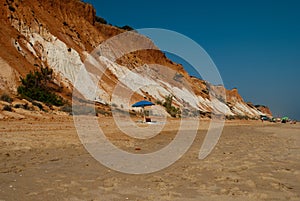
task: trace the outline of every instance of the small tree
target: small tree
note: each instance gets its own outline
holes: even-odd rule
[[[173,117],[177,117],[175,116],[180,115],[180,109],[173,106],[172,107],[173,96],[171,95],[169,95],[165,97],[165,103],[164,101],[163,105],[166,109],[166,111]]]
[[[53,79],[53,70],[49,68],[45,67],[47,68],[40,68],[39,72],[38,70],[31,71],[27,74],[25,78],[20,78],[22,83],[21,86],[19,86],[17,90],[19,95],[23,96],[22,97],[31,99],[43,102],[47,104],[58,106],[64,105],[63,104],[63,99],[59,96],[52,92],[53,89],[49,86]]]

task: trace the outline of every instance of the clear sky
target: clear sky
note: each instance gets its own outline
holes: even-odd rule
[[[275,115],[282,116],[286,115],[292,118],[300,120],[300,23],[300,1],[284,0],[280,1],[274,0],[230,1],[214,0],[208,1],[192,1],[188,0],[182,1],[153,0],[149,1],[133,0],[121,1],[85,0],[94,5],[97,11],[97,15],[103,17],[111,24],[120,26],[129,25],[136,29],[145,28],[160,28],[172,30],[188,36],[202,46],[209,54],[219,69],[226,88],[238,88],[239,92],[246,101],[269,106]]]

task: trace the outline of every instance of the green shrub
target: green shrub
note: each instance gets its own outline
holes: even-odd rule
[[[235,116],[233,115],[227,115],[226,118],[228,120],[234,120],[235,118]]]
[[[5,105],[3,108],[4,111],[7,111],[12,112],[12,107],[8,105]]]
[[[237,115],[236,118],[240,120],[248,120],[250,118],[248,116],[244,115]]]
[[[27,110],[30,110],[33,109],[28,106],[28,103],[24,104],[17,104],[13,107],[15,108],[19,108]]]
[[[107,22],[104,18],[97,16],[96,15],[96,19],[95,17],[96,22],[103,24],[107,24]]]
[[[177,108],[173,106],[172,107],[173,96],[171,95],[165,97],[165,102],[163,104],[164,108],[165,107],[167,112],[173,117],[177,117],[181,113],[179,108]]]
[[[208,89],[202,89],[202,91],[203,93],[208,95],[209,93]]]
[[[162,101],[160,100],[156,100],[156,104],[159,105],[163,105]]]
[[[135,29],[127,25],[124,26],[118,28],[120,28],[124,30],[131,31],[133,31]]]
[[[52,92],[53,89],[49,86],[53,79],[53,70],[48,68],[40,68],[40,71],[36,70],[33,72],[30,71],[26,76],[25,78],[20,78],[22,83],[21,86],[19,86],[17,90],[19,95],[20,95],[25,98],[28,98],[34,100],[40,101],[49,105],[62,106],[63,104],[63,99],[59,96]]]
[[[41,106],[43,105],[35,101],[32,102],[33,105],[38,107],[40,110],[44,110],[43,106]]]
[[[12,103],[13,99],[7,94],[2,94],[0,98],[0,100],[10,103]]]
[[[13,107],[16,108],[23,108],[23,105],[21,104],[17,104]]]

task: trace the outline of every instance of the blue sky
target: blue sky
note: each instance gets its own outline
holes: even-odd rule
[[[245,101],[266,105],[270,107],[276,117],[286,115],[292,118],[300,120],[300,95],[299,90],[300,80],[300,1],[287,0],[283,1],[256,0],[250,1],[179,1],[161,1],[157,0],[147,1],[134,0],[118,1],[86,0],[97,9],[97,15],[103,17],[111,24],[120,26],[129,25],[137,29],[146,28],[160,28],[172,30],[181,33],[194,40],[206,50],[217,66],[221,74],[226,88],[237,88]]]

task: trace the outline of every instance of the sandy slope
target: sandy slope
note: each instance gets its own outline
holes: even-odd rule
[[[41,120],[0,121],[0,200],[188,200],[277,200],[300,200],[300,125],[289,125],[254,122],[231,122],[227,123],[218,145],[210,156],[204,160],[197,160],[198,151],[203,139],[208,122],[202,122],[196,139],[190,150],[176,163],[170,167],[159,172],[145,175],[129,175],[113,171],[105,167],[92,158],[81,144],[75,130],[72,119],[64,117],[53,119],[49,118]],[[134,140],[119,133],[110,118],[101,118],[100,125],[106,132],[110,140],[127,151],[135,153],[143,153],[157,150],[169,143],[174,137],[178,122],[174,121],[169,122],[165,128],[163,133],[148,141]]]

